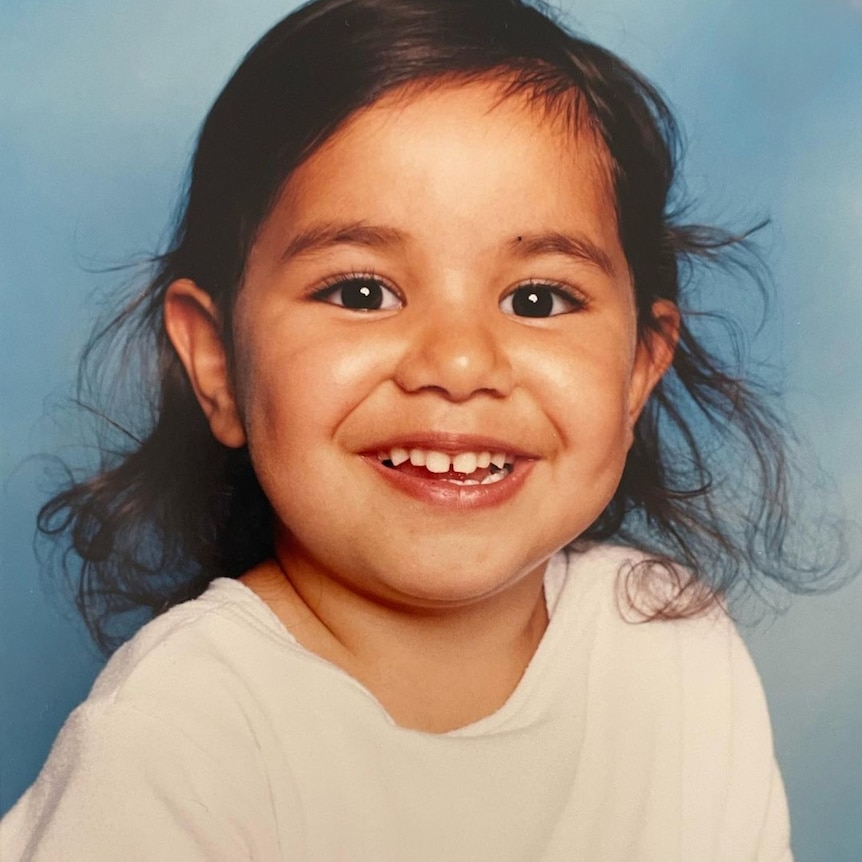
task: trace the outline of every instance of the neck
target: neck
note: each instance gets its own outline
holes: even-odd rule
[[[540,642],[548,623],[543,587],[544,564],[501,592],[467,604],[440,609],[383,602],[354,592],[333,578],[322,578],[300,562],[292,559],[289,567],[272,560],[249,572],[241,580],[264,600],[301,645],[338,666],[362,683],[400,726],[431,732],[443,732],[470,724],[498,710],[514,690]]]

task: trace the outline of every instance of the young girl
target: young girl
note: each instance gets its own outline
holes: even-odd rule
[[[696,258],[711,259],[742,239],[676,219],[674,122],[657,92],[616,57],[567,33],[544,12],[516,0],[317,0],[283,20],[251,51],[216,102],[201,131],[180,223],[146,290],[114,320],[109,332],[150,341],[153,361],[142,369],[153,411],[144,433],[97,474],[62,491],[43,509],[43,530],[68,537],[81,559],[79,605],[100,645],[115,646],[125,613],[144,607],[158,616],[115,654],[85,702],[68,720],[39,779],[0,825],[0,859],[352,860],[775,860],[791,859],[786,808],[758,677],[722,606],[739,575],[789,583],[812,570],[782,550],[786,523],[782,440],[767,405],[700,342],[689,326],[683,273]]]

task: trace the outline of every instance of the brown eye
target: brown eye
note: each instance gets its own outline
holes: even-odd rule
[[[584,307],[584,302],[561,287],[545,284],[529,284],[520,286],[504,297],[500,304],[501,309],[505,313],[527,318],[545,318],[576,311]]]
[[[394,291],[383,284],[375,277],[361,277],[340,278],[314,294],[314,298],[350,310],[364,312],[402,308],[403,303]]]

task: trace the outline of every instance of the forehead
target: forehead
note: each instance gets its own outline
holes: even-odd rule
[[[614,253],[618,252],[615,206],[607,150],[593,129],[576,93],[549,99],[498,80],[439,82],[409,85],[391,93],[353,115],[290,176],[272,215],[282,230],[330,221],[351,221],[393,226],[406,233],[432,238],[452,252],[464,246],[468,229],[471,249],[476,252],[502,235],[573,229]]]
[[[471,127],[510,139],[513,133],[525,134],[546,150],[553,148],[560,162],[575,162],[580,170],[587,170],[606,187],[601,190],[612,195],[611,162],[606,146],[594,129],[585,101],[577,90],[560,93],[547,93],[536,86],[498,78],[463,80],[443,78],[411,83],[388,93],[370,106],[354,113],[327,139],[312,154],[287,180],[294,188],[307,171],[307,166],[331,156],[342,158],[349,149],[370,149],[400,136],[406,140],[421,125],[420,134],[431,143],[457,143],[464,147],[471,138],[480,148],[491,147],[502,139],[482,141],[468,134]]]

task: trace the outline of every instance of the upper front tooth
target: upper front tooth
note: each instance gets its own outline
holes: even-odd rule
[[[441,474],[450,470],[467,475],[479,469],[484,469],[493,464],[501,470],[507,464],[507,457],[505,453],[475,452],[462,452],[453,456],[441,452],[416,448],[408,450],[402,447],[394,447],[388,454],[388,458],[396,467],[409,460],[412,465],[418,467],[425,467],[429,472]]]
[[[477,469],[478,457],[475,453],[465,452],[455,456],[452,460],[452,469],[456,472],[467,474],[473,473]]]
[[[389,455],[389,459],[392,463],[396,467],[410,459],[411,453],[403,448],[397,447],[392,449]]]
[[[432,451],[428,451],[425,456],[425,468],[432,473],[447,473],[450,469],[450,458],[448,454]]]

